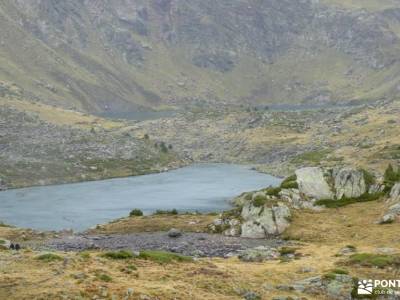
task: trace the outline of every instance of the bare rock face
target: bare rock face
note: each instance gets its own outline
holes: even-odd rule
[[[334,199],[334,194],[331,189],[327,181],[322,168],[316,167],[306,167],[308,168],[303,168],[296,171],[297,181],[299,188],[300,193],[304,194],[305,196],[319,200],[324,199]]]
[[[357,198],[367,192],[367,186],[365,182],[364,175],[362,171],[350,168],[343,168],[334,172],[334,179],[336,194],[336,198],[340,200],[344,197],[349,198]]]
[[[242,217],[244,221],[241,228],[241,236],[248,238],[265,238],[274,235],[278,235],[282,233],[287,229],[290,224],[289,219],[291,215],[289,208],[285,204],[280,203],[271,207],[264,206],[256,207],[249,203],[243,207],[242,213]]]
[[[400,183],[398,183],[394,185],[390,193],[390,201],[393,202],[400,202]]]
[[[396,183],[393,187],[390,193],[389,203],[393,203],[392,204],[385,213],[378,223],[382,224],[386,224],[395,222],[399,220],[400,218],[400,183]]]

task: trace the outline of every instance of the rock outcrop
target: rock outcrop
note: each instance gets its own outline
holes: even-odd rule
[[[391,190],[390,195],[390,200],[392,203],[399,202],[400,202],[400,183],[396,183]]]
[[[289,208],[285,204],[279,203],[271,207],[263,206],[257,207],[250,203],[248,203],[243,207],[242,211],[241,216],[244,221],[241,227],[241,236],[248,238],[264,238],[275,235],[278,235],[284,232],[289,225],[289,219],[291,215]]]
[[[400,218],[400,183],[396,183],[391,190],[390,194],[389,203],[393,204],[387,209],[387,210],[383,216],[379,221],[380,224],[387,224],[395,222],[399,220]]]
[[[367,186],[365,181],[364,174],[362,171],[349,168],[342,168],[344,169],[335,170],[333,175],[334,179],[334,185],[336,192],[336,199],[342,199],[343,197],[350,198],[357,198],[366,193],[367,191]]]
[[[316,167],[306,167],[308,168],[303,168],[296,171],[297,181],[299,188],[300,193],[310,198],[313,198],[318,200],[325,199],[334,199],[334,194],[330,186],[327,181],[326,177],[322,168]]]

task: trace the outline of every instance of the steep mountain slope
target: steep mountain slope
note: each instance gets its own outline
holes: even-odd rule
[[[398,61],[400,46],[400,0],[377,1],[309,0],[237,0],[205,1],[187,0],[81,0],[71,1],[49,0],[5,0],[0,3],[0,79],[4,86],[16,85],[26,98],[91,112],[119,111],[199,104],[223,104],[316,103],[395,97],[398,93],[400,65]],[[8,95],[9,89],[0,86],[0,93]]]

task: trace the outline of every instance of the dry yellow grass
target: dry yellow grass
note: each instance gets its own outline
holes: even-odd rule
[[[166,231],[172,228],[179,229],[188,232],[203,232],[207,231],[207,225],[211,224],[216,217],[215,215],[201,214],[181,214],[179,215],[155,215],[140,217],[133,217],[123,218],[89,231],[90,233],[99,234],[126,233],[149,232]]]
[[[337,254],[341,248],[347,245],[356,246],[359,252],[376,253],[378,248],[388,247],[400,251],[400,239],[396,237],[400,224],[378,225],[373,223],[379,218],[386,204],[382,200],[377,202],[361,203],[337,209],[329,209],[319,212],[304,211],[295,213],[293,222],[286,235],[300,240],[296,246],[302,255],[300,259],[288,262],[272,261],[261,263],[250,263],[242,262],[235,258],[227,259],[203,259],[193,262],[175,263],[162,265],[153,262],[136,259],[117,261],[109,260],[102,257],[100,252],[91,252],[88,257],[78,253],[56,253],[64,259],[48,263],[37,260],[38,252],[25,251],[15,254],[8,251],[0,251],[0,299],[92,299],[96,295],[103,299],[124,299],[129,288],[133,289],[134,293],[131,299],[139,299],[145,295],[153,299],[242,299],[241,293],[246,290],[256,291],[266,300],[271,299],[275,296],[304,296],[308,299],[330,299],[322,295],[303,295],[297,292],[285,291],[269,288],[272,286],[289,284],[305,278],[328,273],[346,258]],[[197,225],[200,230],[208,221],[208,217],[190,216],[156,216],[150,217],[124,219],[104,227],[104,233],[119,233],[134,232],[149,228],[157,230],[172,226],[188,230],[187,224],[193,219],[201,219]],[[370,268],[353,266],[345,266],[351,275],[361,278],[396,278],[395,270]],[[20,230],[9,228],[0,228],[0,236],[18,237]],[[313,267],[313,271],[305,274],[298,271],[305,267]],[[106,274],[112,280],[107,282],[100,279],[100,274]],[[138,270],[128,271],[127,265],[135,265]],[[159,223],[165,225],[153,225]]]

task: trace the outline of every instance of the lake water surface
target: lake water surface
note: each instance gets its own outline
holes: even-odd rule
[[[105,223],[117,218],[127,216],[133,208],[140,208],[145,214],[149,214],[159,209],[163,210],[176,209],[180,211],[200,211],[204,212],[219,211],[229,208],[228,200],[243,192],[279,184],[281,179],[251,170],[250,167],[225,164],[198,164],[164,173],[109,180],[50,186],[27,188],[0,192],[0,221],[12,225],[42,230],[58,230],[70,228],[76,230],[83,230],[98,224]]]

